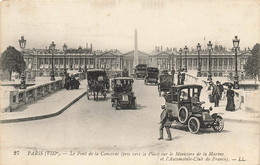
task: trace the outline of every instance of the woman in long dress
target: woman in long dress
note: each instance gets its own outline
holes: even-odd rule
[[[235,110],[234,97],[234,92],[231,88],[233,87],[229,86],[228,85],[228,89],[226,94],[227,100],[226,111],[234,111]]]

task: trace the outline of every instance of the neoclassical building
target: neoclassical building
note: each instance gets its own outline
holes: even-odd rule
[[[115,49],[107,51],[92,51],[92,49],[68,49],[66,52],[58,50],[53,51],[54,57],[53,65],[54,63],[55,76],[62,76],[65,68],[72,72],[77,72],[81,69],[82,71],[93,68],[101,68],[106,70],[109,75],[115,72],[120,72],[126,68],[130,73],[134,73],[134,50],[123,54],[118,50]],[[180,59],[180,53],[172,50],[157,50],[150,53],[146,53],[138,50],[138,64],[146,64],[152,67],[158,67],[159,70],[171,70],[173,67],[176,71],[181,66],[185,66],[185,55],[183,52]],[[49,76],[52,66],[52,51],[48,49],[24,49],[23,54],[27,65],[26,74],[27,79],[34,78],[37,76]],[[231,51],[211,51],[212,69],[212,76],[216,77],[229,75],[233,75],[235,71],[235,53]],[[198,69],[198,51],[187,52],[187,71],[195,74]],[[243,74],[245,65],[248,57],[252,52],[244,50],[238,52],[238,71],[239,75]],[[202,51],[200,53],[202,76],[206,77],[209,69],[209,55],[208,51]]]

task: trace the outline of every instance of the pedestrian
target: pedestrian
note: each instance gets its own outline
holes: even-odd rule
[[[185,78],[185,74],[184,71],[181,75],[181,85],[184,85]]]
[[[208,94],[209,100],[210,103],[214,103],[213,90],[214,86],[212,85],[214,85],[212,81],[210,81],[209,84],[209,86],[207,90]]]
[[[218,107],[219,105],[220,95],[220,91],[219,86],[215,85],[213,85],[213,89],[212,93],[214,100],[214,107]]]
[[[79,87],[80,83],[78,79],[75,79],[74,84],[74,89],[79,89]]]
[[[66,90],[69,90],[70,88],[71,78],[67,73],[65,80],[65,86]]]
[[[174,78],[175,72],[174,66],[171,71],[172,78],[172,82],[174,82]]]
[[[74,88],[76,79],[75,78],[73,74],[71,77],[70,89],[73,90]]]
[[[178,75],[178,80],[177,84],[180,85],[181,85],[181,76],[182,78],[181,73],[179,70]]]
[[[232,86],[230,85],[229,84],[228,89],[226,94],[227,100],[226,111],[234,111],[235,110],[234,97],[234,91],[232,90]]]
[[[222,84],[218,81],[216,81],[217,87],[219,88],[220,94],[220,99],[222,99],[222,94],[224,90],[224,88]]]
[[[158,140],[162,140],[163,138],[163,128],[165,128],[168,136],[168,139],[165,140],[170,141],[172,140],[170,129],[171,124],[170,119],[170,114],[168,113],[171,113],[167,110],[165,105],[161,105],[161,109],[163,110],[160,116],[161,119],[160,124],[161,124],[159,129],[160,133],[160,138],[159,136]]]
[[[122,77],[129,77],[129,74],[126,68],[125,68],[123,72],[122,73]]]

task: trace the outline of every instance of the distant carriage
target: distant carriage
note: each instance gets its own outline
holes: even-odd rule
[[[140,64],[136,66],[134,71],[135,75],[134,75],[136,79],[141,78],[143,78],[144,79],[146,75],[146,73],[147,65],[145,64]]]
[[[98,101],[98,94],[101,93],[104,97],[105,100],[107,93],[108,88],[109,90],[109,80],[105,71],[106,70],[100,69],[92,69],[87,71],[87,97],[89,100],[89,97],[93,95],[94,96],[94,100]]]
[[[144,82],[147,86],[148,83],[154,83],[156,86],[158,83],[158,76],[159,72],[158,68],[152,67],[148,67],[146,70],[146,75],[144,81]]]

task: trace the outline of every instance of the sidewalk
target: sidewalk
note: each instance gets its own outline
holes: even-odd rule
[[[82,97],[85,95],[86,89],[86,80],[84,80],[80,82],[81,84],[78,90],[69,90],[63,89],[56,92],[31,103],[23,105],[23,106],[18,108],[15,112],[7,112],[1,113],[0,118],[0,123],[5,123],[16,122],[33,120],[42,119],[59,115],[60,114],[77,101]]]

